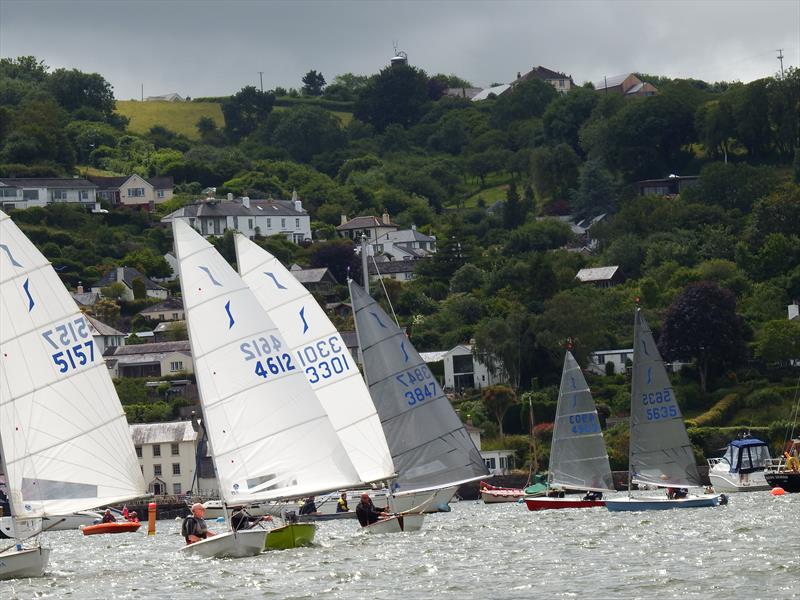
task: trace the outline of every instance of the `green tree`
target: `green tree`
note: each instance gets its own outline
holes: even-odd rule
[[[497,99],[491,110],[492,124],[497,127],[505,127],[513,121],[528,119],[542,116],[549,103],[558,97],[558,93],[553,86],[538,79],[533,79],[516,85],[508,92]]]
[[[688,202],[695,202],[707,204],[715,204],[727,209],[736,208],[744,212],[749,212],[756,200],[769,194],[776,186],[774,172],[766,167],[757,167],[744,163],[734,163],[726,164],[719,162],[715,162],[705,165],[700,172],[700,177],[697,185],[686,190],[682,195]]]
[[[481,287],[486,279],[486,273],[471,263],[467,263],[458,269],[453,275],[450,280],[450,293],[468,293]]]
[[[120,316],[120,305],[116,300],[109,297],[101,297],[96,302],[92,310],[96,318],[105,323],[112,326],[116,326],[118,324]]]
[[[114,282],[101,288],[101,295],[105,298],[113,300],[120,300],[124,297],[126,292],[126,288],[124,284],[120,282]]]
[[[561,143],[569,144],[576,152],[582,151],[579,144],[579,132],[581,127],[589,118],[600,97],[595,90],[583,88],[577,88],[566,94],[560,95],[549,103],[542,117],[544,131],[553,146]]]
[[[504,228],[510,230],[515,229],[523,223],[524,217],[520,200],[517,190],[516,183],[512,182],[509,186],[506,195],[506,200],[503,207],[503,224]]]
[[[303,95],[315,97],[323,95],[323,89],[326,84],[325,78],[321,72],[319,73],[315,70],[310,70],[303,76],[302,81],[303,85],[302,90]]]
[[[501,439],[504,438],[503,420],[506,414],[511,407],[518,403],[518,399],[513,389],[507,386],[497,385],[485,388],[481,394],[481,400],[488,413],[492,414],[497,422],[499,432]]]
[[[800,354],[800,321],[795,320],[791,321],[781,320],[765,322],[756,335],[754,344],[755,356],[760,359],[769,362],[782,362],[796,359]]]
[[[84,73],[76,69],[69,70],[61,68],[56,70],[47,77],[46,86],[58,103],[68,111],[73,111],[81,107],[88,107],[96,110],[106,117],[110,117],[114,110],[115,104],[112,86],[100,75],[96,73],[90,74]]]
[[[593,217],[603,213],[613,212],[618,202],[619,184],[615,178],[600,159],[589,159],[580,169],[577,188],[570,193],[570,203],[575,216],[583,218]]]
[[[422,114],[423,108],[428,101],[428,78],[424,71],[408,65],[395,65],[384,68],[378,75],[373,77],[359,93],[354,112],[355,117],[374,126],[381,133],[388,125],[393,123],[408,127],[417,122]]]
[[[247,136],[261,124],[265,122],[274,105],[275,97],[272,92],[263,92],[258,90],[253,86],[246,86],[222,104],[222,111],[225,118],[225,133],[232,141],[238,141]]]
[[[39,83],[43,82],[47,78],[49,67],[42,61],[31,55],[14,58],[0,58],[0,78],[18,79],[28,81]]]
[[[343,146],[345,142],[345,136],[341,129],[340,121],[330,112],[317,106],[306,106],[300,105],[289,110],[273,113],[268,119],[264,133],[270,144],[276,147],[284,149],[293,159],[299,162],[309,162],[314,155],[335,150]]]
[[[132,288],[134,299],[139,300],[146,298],[146,287],[144,282],[142,278],[137,277],[132,280]]]
[[[534,150],[531,156],[531,168],[533,187],[540,201],[547,199],[563,199],[568,197],[569,191],[577,186],[578,182],[581,160],[571,146],[563,143],[553,147],[542,146]]]

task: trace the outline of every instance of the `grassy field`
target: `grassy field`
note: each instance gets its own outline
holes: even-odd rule
[[[129,131],[139,134],[147,133],[152,126],[159,125],[194,140],[200,139],[195,125],[201,117],[206,116],[213,118],[219,128],[224,127],[224,120],[219,103],[171,102],[157,102],[117,101],[117,112],[130,119]]]
[[[198,102],[157,102],[117,101],[117,112],[130,119],[129,131],[139,134],[147,133],[152,126],[161,125],[170,130],[183,135],[193,140],[200,139],[195,125],[201,117],[206,116],[213,118],[219,128],[224,128],[224,119],[220,104],[211,102],[206,103]],[[337,112],[332,112],[341,122],[343,126],[347,126],[352,119],[352,114],[348,112]],[[275,111],[286,110],[286,107],[274,107]]]

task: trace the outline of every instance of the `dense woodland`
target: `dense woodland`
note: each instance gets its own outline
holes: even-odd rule
[[[600,93],[587,84],[563,95],[539,79],[521,83],[506,95],[480,102],[443,96],[445,88],[470,86],[457,76],[432,76],[410,65],[390,66],[371,76],[340,74],[328,85],[322,73],[306,73],[301,90],[260,91],[251,86],[220,99],[225,127],[206,117],[197,121],[198,142],[172,132],[165,123],[140,136],[127,131],[128,120],[115,112],[113,89],[101,75],[48,67],[33,57],[0,60],[0,176],[69,176],[87,173],[173,176],[178,194],[152,214],[117,210],[94,216],[62,205],[14,212],[12,217],[55,264],[67,285],[90,284],[112,266],[127,264],[157,278],[169,271],[161,255],[171,248],[171,232],[157,225],[159,217],[198,197],[202,188],[215,185],[219,194],[288,198],[295,189],[311,216],[315,242],[305,248],[274,238],[257,240],[285,262],[330,266],[343,283],[347,268],[359,269],[349,241],[333,239],[341,217],[388,212],[399,226],[414,225],[438,238],[438,254],[418,266],[418,278],[408,284],[386,283],[394,308],[418,350],[438,350],[474,340],[476,350],[489,364],[506,370],[512,387],[460,399],[460,410],[491,435],[527,432],[527,400],[531,401],[544,442],[553,413],[564,350],[569,343],[582,365],[594,350],[631,347],[634,305],[639,299],[666,359],[692,362],[674,381],[694,438],[706,452],[735,431],[711,432],[710,426],[765,427],[761,433],[781,440],[798,378],[789,361],[800,357],[800,322],[787,320],[786,306],[800,297],[800,69],[747,83],[685,80],[643,74],[660,92],[652,97],[630,98]],[[629,389],[623,373],[591,380],[602,414],[626,415]],[[573,236],[568,225],[547,216],[593,217],[608,214],[591,232],[600,247],[590,256],[565,250]],[[672,175],[700,175],[699,184],[676,197],[638,196],[635,181]],[[574,276],[581,267],[619,265],[627,281],[608,290],[579,284]],[[140,307],[109,302],[100,316],[111,321],[131,317]],[[611,431],[612,462],[618,467],[625,459],[626,431]],[[233,260],[231,235],[215,241],[227,258]],[[497,444],[528,444],[512,435]]]

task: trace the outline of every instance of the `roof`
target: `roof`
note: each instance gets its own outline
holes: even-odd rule
[[[92,306],[96,303],[99,298],[99,293],[95,292],[70,292],[73,299],[79,304],[83,306]]]
[[[620,354],[629,354],[633,353],[633,348],[627,348],[623,349],[603,350],[599,350],[589,353],[592,355],[597,355]]]
[[[102,190],[113,189],[117,189],[135,175],[129,175],[127,176],[97,177],[93,176],[88,179],[94,183]],[[171,177],[159,177],[147,178],[141,177],[156,189],[172,189],[174,186],[174,179]]]
[[[431,352],[423,352],[419,353],[422,359],[427,363],[439,362],[442,361],[447,353],[447,351],[433,351]]]
[[[123,356],[127,356],[141,354],[160,354],[172,352],[177,352],[190,353],[190,343],[187,339],[182,341],[174,341],[151,343],[129,345],[116,347],[112,355],[117,358]]]
[[[605,266],[607,267],[587,268],[579,270],[576,276],[577,279],[582,282],[605,281],[612,279],[619,269],[619,266]]]
[[[148,290],[163,290],[165,289],[148,278],[136,269],[131,267],[120,267],[123,271],[123,280],[126,285],[131,288],[133,287],[133,280],[137,278],[141,279]],[[99,288],[104,287],[119,281],[118,276],[119,268],[113,268],[102,277],[92,288]]]
[[[373,216],[358,216],[336,227],[336,229],[340,231],[345,230],[370,228],[375,227],[388,227],[396,229],[398,227],[391,223],[387,224],[377,217]]]
[[[295,209],[295,205],[292,201],[271,199],[257,200],[249,200],[250,207],[245,207],[241,199],[235,199],[231,201],[223,200],[199,201],[181,208],[162,218],[160,222],[169,223],[175,218],[197,218],[239,216],[243,217],[260,216],[289,216],[293,217],[306,216],[307,212],[302,207],[299,211]]]
[[[543,80],[566,79],[571,80],[571,77],[561,72],[557,72],[539,65],[520,77],[518,81],[526,81],[535,77]]]
[[[93,183],[85,179],[73,178],[0,178],[0,185],[22,188],[49,188],[72,189],[92,189],[98,187]]]
[[[610,88],[620,86],[626,79],[632,75],[632,73],[625,73],[627,74],[618,75],[607,77],[600,81],[593,84],[596,90]]]
[[[763,441],[759,439],[755,438],[747,438],[745,439],[740,439],[734,440],[729,443],[729,446],[740,447],[765,446],[769,445]]]
[[[165,300],[164,301],[145,308],[138,314],[146,314],[157,313],[169,310],[184,310],[183,302],[181,298],[170,297]]]
[[[186,324],[186,320],[177,320],[175,321],[170,321],[160,322],[153,330],[153,334],[163,333],[172,329]]]
[[[297,265],[293,265],[290,270],[291,273],[300,283],[305,284],[321,283],[327,279],[334,283],[338,283],[334,276],[327,267],[305,269]]]
[[[129,425],[130,434],[134,445],[138,445],[166,443],[190,442],[196,440],[197,434],[194,430],[190,421],[182,421],[178,422],[137,424]]]
[[[483,90],[477,94],[472,98],[472,101],[479,101],[488,99],[489,95],[494,94],[495,96],[499,96],[506,92],[511,87],[510,84],[503,84],[498,86],[488,88]]]
[[[397,260],[393,261],[385,261],[380,263],[379,267],[376,267],[375,263],[370,263],[368,266],[370,276],[371,275],[399,273],[413,272],[420,261],[418,260]]]
[[[423,233],[414,228],[383,233],[371,243],[382,243],[384,240],[395,243],[405,243],[414,241],[431,242],[435,242],[436,238]]]
[[[475,88],[467,87],[465,88],[460,87],[456,88],[448,88],[444,90],[444,95],[450,97],[472,99],[475,95],[481,91],[481,88]]]
[[[658,179],[649,179],[636,181],[638,185],[653,184],[660,184],[667,183],[675,181],[694,181],[699,179],[699,176],[690,176],[670,175],[669,177]]]
[[[109,336],[124,336],[125,334],[87,314],[84,314],[84,318],[89,322],[91,330],[98,335]]]

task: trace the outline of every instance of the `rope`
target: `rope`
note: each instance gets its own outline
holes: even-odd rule
[[[380,282],[394,319],[397,326],[399,327],[399,323],[392,304],[391,300],[385,287],[384,281],[382,277],[376,261],[375,260],[374,255],[369,257],[371,258],[375,267]]]

